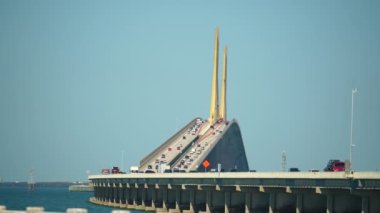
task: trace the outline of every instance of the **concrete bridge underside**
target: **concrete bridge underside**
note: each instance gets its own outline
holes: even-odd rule
[[[263,174],[259,173],[203,173],[202,177],[196,178],[196,174],[156,174],[141,176],[129,175],[125,178],[121,178],[122,174],[111,177],[90,177],[94,186],[94,196],[89,200],[96,204],[122,208],[161,212],[271,212],[325,212],[329,213],[360,212],[380,212],[380,173],[371,176],[357,175],[341,173],[337,174],[330,174],[322,172],[315,174],[305,172],[300,174],[278,173]]]

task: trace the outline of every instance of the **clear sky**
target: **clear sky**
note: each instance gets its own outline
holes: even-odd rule
[[[94,174],[107,167],[120,166],[124,152],[125,168],[138,164],[141,159],[196,116],[208,118],[211,90],[214,29],[219,25],[221,50],[226,43],[229,49],[227,104],[229,119],[236,118],[239,122],[250,167],[259,171],[277,171],[281,169],[281,151],[286,150],[288,167],[297,167],[302,170],[322,169],[329,159],[349,159],[351,89],[357,87],[360,93],[355,96],[353,166],[355,170],[380,170],[380,1],[306,1],[302,0],[274,1],[123,1],[34,1],[0,0],[0,176],[3,181],[27,180],[31,169],[35,170],[36,181],[85,180],[87,170]]]

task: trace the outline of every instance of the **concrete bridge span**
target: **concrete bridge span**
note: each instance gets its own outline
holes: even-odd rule
[[[240,172],[236,173],[188,173],[156,174],[131,174],[97,175],[89,177],[94,187],[94,196],[89,200],[97,204],[123,208],[162,212],[284,212],[325,212],[329,213],[338,212],[380,212],[380,172],[354,172],[350,173],[340,172],[247,172]]]

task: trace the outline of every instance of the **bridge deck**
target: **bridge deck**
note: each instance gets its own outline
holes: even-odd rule
[[[364,189],[380,189],[380,172],[355,172],[351,173],[339,172],[231,172],[227,172],[223,173],[180,173],[146,174],[142,173],[136,174],[93,175],[88,178],[94,183],[131,183],[135,184],[162,185],[168,184],[179,185],[199,185],[242,186],[246,186],[283,187],[310,187]]]

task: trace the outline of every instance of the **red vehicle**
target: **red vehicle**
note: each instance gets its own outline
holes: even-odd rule
[[[345,171],[345,163],[341,161],[336,161],[338,162],[334,162],[332,165],[332,171]]]
[[[110,174],[110,169],[102,169],[101,172],[103,174]]]
[[[323,170],[328,171],[345,171],[345,163],[341,161],[337,160],[330,160],[327,165],[325,169]]]

